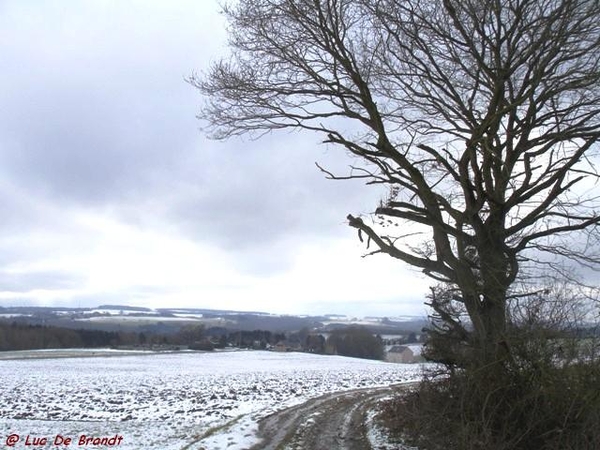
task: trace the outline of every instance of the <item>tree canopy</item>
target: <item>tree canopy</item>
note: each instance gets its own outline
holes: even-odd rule
[[[594,0],[288,0],[240,0],[223,8],[229,23],[230,56],[214,63],[208,72],[189,79],[208,99],[199,116],[208,122],[213,138],[222,139],[241,134],[259,134],[279,129],[300,129],[319,133],[324,143],[342,148],[362,161],[347,174],[324,173],[333,179],[359,178],[389,187],[389,195],[381,201],[372,218],[348,215],[348,222],[368,244],[372,253],[384,253],[422,270],[434,280],[453,286],[451,299],[465,307],[474,330],[466,330],[447,309],[448,300],[433,294],[430,306],[454,329],[495,355],[507,325],[506,309],[515,281],[540,269],[557,269],[560,259],[596,266],[600,216],[596,166],[600,128],[600,1]],[[404,227],[386,226],[395,223],[409,223],[408,232],[399,234]]]

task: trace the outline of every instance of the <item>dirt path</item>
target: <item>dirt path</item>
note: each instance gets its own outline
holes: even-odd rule
[[[364,389],[326,395],[309,401],[303,404],[278,412],[262,420],[259,425],[259,437],[263,440],[255,446],[251,450],[279,450],[283,449],[300,450],[367,450],[371,448],[366,433],[365,419],[368,412],[378,400],[389,395],[399,389],[404,389],[407,385]]]

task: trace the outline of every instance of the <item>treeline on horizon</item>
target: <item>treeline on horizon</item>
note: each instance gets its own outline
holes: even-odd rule
[[[312,332],[307,328],[303,328],[296,332],[288,333],[272,333],[268,331],[257,330],[253,331],[236,331],[228,333],[224,330],[208,329],[207,334],[213,339],[203,341],[197,349],[208,350],[230,346],[242,348],[262,349],[271,348],[278,351],[296,351],[321,354],[326,354],[380,360],[384,358],[384,347],[382,337],[376,336],[364,327],[355,325],[337,329],[327,333],[327,339],[323,334]]]
[[[186,346],[202,340],[204,336],[204,326],[199,326],[182,327],[177,333],[152,333],[141,331],[109,331],[94,329],[77,329],[28,323],[0,321],[0,351],[47,349],[80,348],[100,348],[168,346]]]
[[[169,334],[131,331],[109,331],[93,329],[76,329],[18,322],[0,321],[0,351],[11,351],[45,349],[86,348],[136,348],[171,347],[175,349],[182,346],[198,350],[210,350],[228,347],[263,349],[278,347],[284,351],[300,351],[325,354],[334,354],[371,359],[383,359],[383,346],[381,338],[377,337],[362,327],[351,327],[333,331],[327,339],[323,335],[311,333],[306,328],[294,333],[281,333],[262,330],[246,331],[232,331],[224,329],[206,329],[201,324],[182,327],[178,332]]]
[[[232,347],[259,349],[265,349],[287,339],[285,333],[274,333],[262,330],[248,331],[235,331],[219,330],[219,335],[215,336],[212,332],[201,325],[184,326],[175,333],[161,333],[154,331],[110,331],[94,329],[77,329],[28,323],[0,321],[0,351],[77,348],[119,348],[188,347],[192,349],[209,351],[218,348]]]
[[[147,339],[144,333],[96,330],[92,329],[74,329],[51,326],[27,324],[15,322],[11,323],[0,321],[0,351],[47,349],[76,348],[90,348],[113,347],[131,345],[138,345]]]

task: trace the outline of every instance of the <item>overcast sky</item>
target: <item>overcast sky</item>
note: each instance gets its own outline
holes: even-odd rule
[[[221,142],[207,140],[200,128],[203,124],[195,118],[203,99],[184,79],[227,52],[224,24],[216,1],[0,0],[0,251],[0,305],[92,306],[114,303],[154,307],[193,307],[307,314],[331,313],[388,316],[426,313],[422,302],[429,283],[417,272],[385,256],[361,258],[365,250],[345,221],[346,215],[372,212],[383,192],[356,182],[327,181],[315,166],[315,162],[343,173],[352,162],[343,151],[319,144],[318,135],[277,133],[256,141],[237,139]]]

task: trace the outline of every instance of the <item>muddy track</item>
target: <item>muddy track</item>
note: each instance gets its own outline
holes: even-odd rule
[[[398,386],[362,389],[326,395],[276,413],[267,417],[260,422],[258,436],[263,440],[251,450],[281,450],[285,449],[296,450],[366,450],[371,448],[366,435],[367,430],[365,420],[367,413],[378,400],[400,389],[406,388],[407,384]]]

